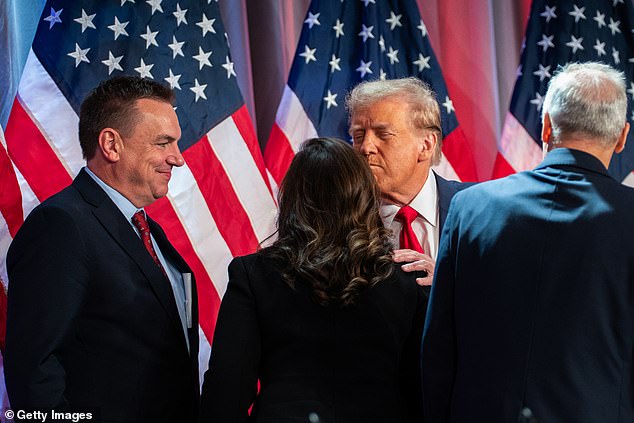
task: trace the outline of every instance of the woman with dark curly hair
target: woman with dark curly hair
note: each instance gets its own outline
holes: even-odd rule
[[[416,275],[405,273],[392,263],[389,234],[382,224],[379,214],[380,194],[373,175],[364,159],[345,142],[331,138],[316,138],[307,141],[293,160],[279,190],[278,238],[273,244],[251,255],[234,259],[229,267],[229,284],[221,305],[213,343],[209,369],[203,385],[201,422],[216,423],[257,422],[283,423],[288,422],[420,422],[422,418],[419,363],[420,340],[424,323],[424,293],[415,281]]]

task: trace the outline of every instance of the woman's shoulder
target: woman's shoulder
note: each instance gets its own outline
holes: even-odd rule
[[[423,288],[416,283],[416,276],[411,273],[405,272],[396,264],[390,277],[374,285],[364,294],[360,295],[360,301],[366,304],[373,304],[388,321],[396,321],[409,324],[419,309],[424,306],[425,296]]]
[[[229,266],[242,266],[246,268],[259,267],[275,267],[278,261],[268,255],[267,255],[265,251],[261,250],[250,254],[239,256],[234,257],[231,262]]]
[[[393,271],[392,278],[402,283],[406,283],[415,282],[417,278],[424,277],[425,273],[421,271],[405,272],[402,268],[403,263],[393,263]]]
[[[402,263],[394,263],[392,275],[387,279],[381,282],[377,285],[382,290],[400,291],[402,295],[415,298],[423,294],[423,287],[419,286],[416,281],[416,278],[423,277],[422,272],[406,272],[401,269]]]
[[[229,272],[230,276],[238,274],[244,274],[248,275],[249,279],[276,279],[281,277],[281,270],[283,266],[279,259],[271,257],[261,250],[254,253],[242,256],[236,256],[229,265]]]

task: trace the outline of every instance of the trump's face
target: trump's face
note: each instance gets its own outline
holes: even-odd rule
[[[395,96],[377,101],[355,111],[351,118],[350,132],[353,140],[353,146],[363,154],[370,166],[385,199],[393,202],[406,204],[417,194],[426,179],[431,162],[431,151],[425,140],[425,131],[415,128],[411,121],[410,105]]]

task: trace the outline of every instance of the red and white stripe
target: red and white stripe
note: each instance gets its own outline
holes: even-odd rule
[[[288,85],[286,85],[276,114],[276,118],[271,131],[266,147],[264,155],[264,159],[268,169],[275,183],[279,186],[294,156],[304,141],[318,136],[316,129],[306,114],[299,99]]]
[[[246,108],[242,107],[214,128],[197,143],[183,153],[186,165],[174,169],[168,196],[148,207],[148,213],[161,224],[170,240],[195,272],[199,296],[201,377],[207,366],[211,341],[221,298],[228,282],[227,267],[232,257],[254,252],[262,240],[273,233],[276,208],[255,134]],[[2,190],[0,200],[0,277],[7,282],[5,263],[7,248],[25,217],[36,205],[69,184],[85,163],[82,157],[77,134],[78,117],[32,51],[28,59],[5,134],[6,140],[0,148],[0,177]]]
[[[521,124],[511,113],[507,113],[501,138],[499,143],[498,148],[500,154],[497,158],[493,173],[494,178],[503,177],[513,173],[531,169],[538,165],[541,161],[543,157],[543,152],[537,143],[525,129]]]

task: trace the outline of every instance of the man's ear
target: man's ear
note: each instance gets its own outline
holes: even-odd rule
[[[119,161],[121,152],[123,148],[122,140],[117,130],[110,128],[105,128],[99,133],[98,144],[99,153],[103,156],[106,161],[113,163]]]
[[[428,131],[424,136],[419,142],[419,151],[418,160],[419,162],[432,160],[436,145],[438,141],[438,133],[434,131]]]
[[[614,152],[618,154],[622,152],[625,146],[627,140],[627,136],[629,132],[630,128],[630,123],[626,122],[624,127],[622,130],[617,142],[615,146]]]
[[[544,144],[546,144],[550,143],[552,136],[552,125],[550,117],[548,113],[549,112],[546,112],[543,119],[542,124],[541,139]]]

